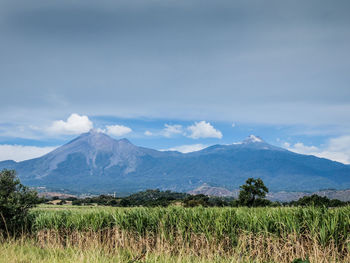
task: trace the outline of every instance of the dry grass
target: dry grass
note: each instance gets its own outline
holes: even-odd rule
[[[297,258],[309,258],[310,262],[320,263],[333,262],[350,262],[349,250],[345,247],[339,249],[332,242],[326,246],[321,246],[310,237],[301,238],[296,235],[289,235],[285,238],[276,237],[264,234],[254,235],[250,233],[241,233],[234,247],[228,238],[219,241],[214,239],[209,240],[203,235],[191,235],[191,243],[183,239],[181,234],[175,234],[172,242],[160,236],[147,235],[143,237],[116,228],[103,231],[86,231],[82,232],[78,231],[68,232],[53,230],[40,231],[36,237],[37,245],[44,249],[62,249],[73,248],[82,251],[89,251],[97,248],[105,255],[112,257],[119,253],[120,250],[127,251],[133,251],[134,257],[142,256],[141,262],[148,262],[147,259],[155,255],[159,257],[164,256],[171,258],[182,259],[177,262],[193,262],[186,260],[195,258],[199,262],[270,262],[290,263]]]

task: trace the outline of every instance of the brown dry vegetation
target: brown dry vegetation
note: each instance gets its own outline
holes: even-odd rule
[[[292,234],[284,238],[280,238],[270,235],[261,234],[241,233],[238,238],[236,246],[232,247],[230,240],[228,238],[220,241],[214,239],[210,240],[203,235],[191,235],[191,243],[183,239],[181,234],[174,234],[172,242],[161,236],[148,235],[141,237],[120,229],[114,228],[103,231],[81,231],[65,232],[54,230],[44,230],[39,232],[36,237],[37,243],[41,248],[58,248],[63,249],[68,247],[86,251],[97,248],[112,256],[121,249],[131,251],[133,251],[135,256],[140,255],[146,260],[147,255],[166,255],[170,257],[179,256],[184,259],[195,257],[204,261],[217,261],[218,257],[224,259],[228,259],[232,262],[274,262],[289,263],[298,258],[309,258],[310,262],[320,263],[333,262],[350,262],[350,256],[346,247],[338,249],[333,242],[330,243],[326,246],[321,246],[311,237],[306,236],[302,237]]]

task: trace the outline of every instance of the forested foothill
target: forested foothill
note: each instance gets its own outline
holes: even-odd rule
[[[159,189],[151,190],[139,192],[126,197],[115,197],[112,195],[103,195],[80,198],[76,198],[72,197],[59,199],[60,201],[55,203],[58,205],[70,204],[75,205],[97,205],[119,207],[135,207],[139,206],[152,207],[158,207],[156,206],[166,207],[172,205],[191,207],[201,206],[206,207],[232,207],[249,206],[232,197],[222,197],[208,196],[203,194],[193,195],[169,191],[160,191]],[[346,202],[316,195],[302,197],[297,201],[285,202],[271,201],[263,198],[257,199],[250,207],[276,207],[289,206],[293,207],[300,206],[304,207],[308,206],[329,207],[338,207],[350,205],[350,202]],[[40,203],[45,203],[52,204],[52,198],[42,198]]]
[[[345,206],[349,204],[349,202],[345,202],[335,199],[330,199],[326,197],[322,197],[317,195],[307,196],[303,197],[296,201],[286,202],[281,203],[277,201],[273,202],[266,199],[266,195],[269,191],[261,179],[248,178],[245,184],[240,187],[240,191],[238,199],[234,199],[233,197],[221,197],[209,196],[202,194],[192,195],[185,193],[172,192],[171,190],[163,191],[157,189],[153,190],[151,189],[139,192],[126,197],[115,197],[115,195],[104,195],[82,198],[67,198],[55,203],[62,205],[70,201],[72,205],[98,205],[122,207],[133,207],[137,206],[154,207],[160,206],[162,207],[166,207],[170,205],[175,205],[187,207],[194,207],[198,206],[209,207],[238,207],[242,206],[251,207],[268,207],[291,206],[313,206],[336,207]],[[45,202],[50,202],[50,200],[42,200]],[[57,197],[52,199],[59,199]]]

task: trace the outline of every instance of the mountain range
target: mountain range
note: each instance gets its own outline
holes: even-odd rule
[[[160,151],[136,146],[126,139],[116,140],[103,133],[93,130],[83,134],[64,145],[41,157],[20,162],[8,160],[0,162],[0,169],[15,169],[23,184],[38,187],[45,187],[51,189],[63,189],[78,193],[97,193],[116,192],[120,194],[126,194],[148,189],[158,188],[162,190],[189,191],[197,188],[204,184],[214,187],[222,187],[229,190],[238,189],[248,177],[260,177],[271,191],[317,191],[321,189],[345,189],[350,188],[350,166],[330,160],[309,155],[298,154],[276,146],[270,145],[257,136],[252,135],[242,142],[228,145],[214,145],[199,151],[184,154],[176,151]]]

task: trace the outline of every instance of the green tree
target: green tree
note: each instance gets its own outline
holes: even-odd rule
[[[199,194],[197,195],[191,195],[185,198],[184,201],[184,206],[187,207],[193,207],[201,205],[206,207],[207,206],[209,205],[208,200],[209,202],[209,197],[203,194]]]
[[[0,171],[0,233],[3,233],[4,235],[13,234],[17,231],[21,231],[23,227],[28,214],[28,210],[36,205],[39,201],[39,199],[36,191],[31,190],[21,184],[19,180],[16,176],[16,172],[13,170],[5,170]]]
[[[324,207],[322,206],[329,207],[336,207],[343,206],[347,205],[347,202],[343,202],[339,200],[335,199],[330,199],[325,196],[324,197],[314,194],[310,196],[305,196],[296,201],[294,201],[290,202],[290,205],[295,206],[315,206]]]
[[[239,199],[238,200],[240,205],[251,207],[252,206],[267,206],[269,201],[264,199],[266,195],[267,192],[268,194],[268,189],[260,178],[255,179],[253,178],[248,178],[245,184],[241,186],[240,187]]]

